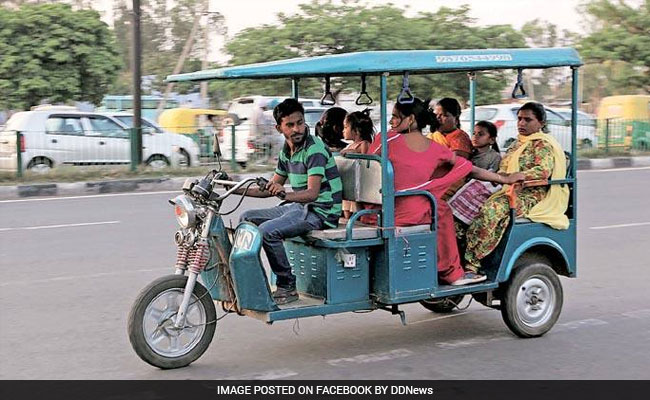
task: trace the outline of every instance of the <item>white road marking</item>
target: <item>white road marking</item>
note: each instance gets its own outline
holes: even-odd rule
[[[650,225],[650,222],[641,222],[639,223],[635,223],[621,224],[611,225],[601,226],[591,227],[588,229],[595,230],[612,229],[619,228],[636,227],[641,226],[645,226]]]
[[[443,349],[454,349],[462,347],[466,347],[480,345],[509,339],[513,339],[511,336],[499,335],[494,335],[492,336],[487,336],[465,339],[443,342],[439,342],[435,345]]]
[[[620,172],[629,171],[646,170],[650,169],[650,167],[630,167],[628,168],[619,168],[601,169],[579,170],[577,171],[580,173],[589,173],[608,172]]]
[[[572,321],[567,323],[557,324],[553,329],[553,331],[560,331],[573,330],[585,327],[600,326],[609,324],[608,322],[598,319],[591,318],[593,319],[588,319]]]
[[[639,310],[633,311],[623,313],[622,315],[626,317],[641,319],[650,319],[650,309],[643,309]]]
[[[163,270],[169,271],[169,274],[173,274],[174,270],[172,266],[163,268],[149,269],[132,270],[109,272],[84,275],[70,275],[41,279],[36,279],[20,281],[10,281],[0,282],[0,287],[16,286],[21,285],[31,285],[41,283],[46,283],[86,279],[92,279],[109,277],[114,276],[122,276],[126,274],[134,274],[148,272],[159,272]]]
[[[38,198],[28,199],[2,200],[0,200],[0,203],[13,203],[28,202],[47,201],[60,200],[77,199],[100,198],[107,197],[130,196],[157,195],[155,194],[177,194],[181,193],[181,190],[176,190],[172,191],[141,192],[117,193],[110,194],[90,195],[59,197]]]
[[[121,221],[104,221],[102,222],[93,222],[70,224],[51,225],[39,226],[24,227],[6,228],[0,228],[0,232],[20,230],[34,230],[47,229],[64,228],[73,227],[90,226],[112,224],[117,224]]]
[[[414,353],[412,351],[405,349],[396,349],[391,351],[385,352],[358,355],[358,356],[335,359],[328,360],[327,363],[332,366],[337,366],[341,364],[347,363],[362,364],[368,363],[408,357]]]
[[[247,374],[243,375],[224,378],[226,380],[273,380],[286,378],[292,376],[298,375],[298,373],[294,371],[286,369],[282,369],[278,370],[271,370],[258,373]]]
[[[501,341],[513,339],[513,337],[508,335],[493,335],[491,336],[476,337],[445,342],[439,342],[435,345],[443,349],[453,349],[481,345]],[[584,320],[578,320],[556,325],[551,332],[559,332],[587,327],[607,325],[608,322],[598,319],[586,319]]]
[[[461,316],[467,314],[467,312],[462,312],[458,313],[444,316],[422,320],[411,322],[406,323],[410,325],[427,322],[432,321],[440,320],[450,318]]]

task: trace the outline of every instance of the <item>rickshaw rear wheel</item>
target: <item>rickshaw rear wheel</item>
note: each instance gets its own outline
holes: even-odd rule
[[[420,301],[420,304],[429,310],[433,312],[440,313],[449,313],[461,303],[465,296],[463,295],[456,295],[438,299],[429,299]]]
[[[189,306],[186,315],[185,327],[181,329],[174,328],[174,320],[182,299],[188,276],[170,275],[157,279],[142,290],[135,301],[128,318],[128,331],[129,339],[134,350],[143,361],[162,369],[170,369],[184,367],[195,361],[206,351],[212,340],[216,327],[216,312],[213,300],[205,287],[198,282],[195,285]]]
[[[518,336],[523,338],[540,337],[550,330],[559,318],[563,302],[563,290],[559,279],[555,271],[541,259],[527,259],[526,263],[516,268],[503,290],[503,294],[501,311],[504,321],[510,330]]]

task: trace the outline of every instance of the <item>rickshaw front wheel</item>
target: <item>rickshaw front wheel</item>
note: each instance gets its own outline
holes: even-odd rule
[[[188,365],[200,357],[207,349],[214,335],[216,327],[216,312],[213,300],[205,287],[198,282],[195,285],[187,311],[185,323],[182,328],[176,328],[174,324],[175,318],[183,298],[184,290],[188,277],[179,275],[170,275],[159,278],[150,284],[141,291],[132,308],[128,318],[128,331],[129,339],[134,350],[143,361],[162,369],[170,369],[183,367]]]
[[[420,301],[420,304],[429,310],[433,312],[440,313],[448,313],[452,312],[454,308],[458,306],[464,298],[464,295],[454,295],[456,296],[451,296],[440,299],[429,299]]]
[[[516,268],[511,277],[504,288],[501,311],[504,321],[510,330],[518,336],[523,338],[540,337],[550,330],[559,318],[563,302],[563,293],[560,281],[556,273],[551,267],[540,260],[530,260],[530,262]]]

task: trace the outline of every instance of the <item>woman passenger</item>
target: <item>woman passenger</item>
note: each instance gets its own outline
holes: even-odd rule
[[[322,115],[320,121],[315,125],[316,136],[320,137],[331,152],[338,153],[348,145],[343,140],[343,125],[347,112],[342,107],[333,107],[326,110]]]
[[[433,109],[438,123],[438,129],[426,136],[430,139],[448,148],[457,155],[466,159],[470,159],[472,152],[472,144],[469,135],[460,128],[460,123],[461,107],[458,101],[452,98],[444,98],[437,102]]]
[[[469,161],[457,157],[448,149],[428,139],[421,134],[421,129],[431,123],[433,116],[428,110],[427,104],[416,98],[412,104],[395,103],[390,122],[391,129],[388,133],[388,157],[393,165],[395,191],[418,189],[430,191],[438,200],[438,225],[437,229],[438,251],[438,270],[440,281],[450,284],[467,284],[484,280],[485,277],[473,279],[466,278],[460,262],[456,241],[452,214],[446,202],[439,200],[449,185],[474,171],[480,179],[494,180],[500,182],[516,182],[516,176],[506,179],[496,174],[473,168]],[[431,223],[432,213],[429,200],[423,196],[395,197],[395,226],[403,226],[427,224]],[[381,135],[377,135],[369,149],[370,154],[381,154]],[[441,166],[450,172],[439,178],[431,178]]]
[[[519,134],[516,143],[509,148],[501,163],[499,173],[505,176],[522,173],[526,180],[553,179],[564,179],[566,175],[566,159],[560,144],[551,136],[546,133],[546,115],[543,105],[532,101],[523,105],[517,112],[517,126]],[[467,233],[467,248],[465,254],[465,264],[466,275],[471,278],[480,277],[481,260],[493,251],[500,241],[510,220],[509,202],[503,189],[493,195],[483,204],[478,215],[469,226]],[[533,221],[545,223],[556,229],[568,229],[569,221],[565,214],[568,205],[569,191],[565,185],[525,187],[517,194],[516,217],[526,217]]]
[[[468,134],[460,129],[460,123],[461,107],[458,101],[452,98],[443,98],[437,103],[433,109],[438,125],[437,129],[432,131],[427,137],[437,143],[448,148],[457,155],[466,159],[470,159],[473,150],[470,138]],[[450,198],[457,190],[465,184],[465,180],[461,179],[450,186],[442,198],[446,200]]]

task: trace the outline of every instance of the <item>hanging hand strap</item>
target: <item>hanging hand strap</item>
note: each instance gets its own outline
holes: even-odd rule
[[[523,85],[522,70],[523,69],[518,69],[517,80],[512,92],[512,98],[518,99],[525,98],[527,95]],[[516,94],[518,89],[520,90],[520,94]]]
[[[415,98],[412,94],[409,87],[409,77],[408,79],[409,73],[405,72],[403,79],[402,89],[398,97],[397,102],[401,104],[410,104],[414,102]]]
[[[325,92],[321,98],[320,100],[320,104],[323,105],[333,105],[337,102],[336,101],[330,89],[330,77],[326,75],[325,82]]]
[[[373,103],[373,100],[369,95],[366,90],[366,74],[362,74],[361,77],[361,91],[358,97],[355,101],[356,106],[357,105],[369,105]]]

